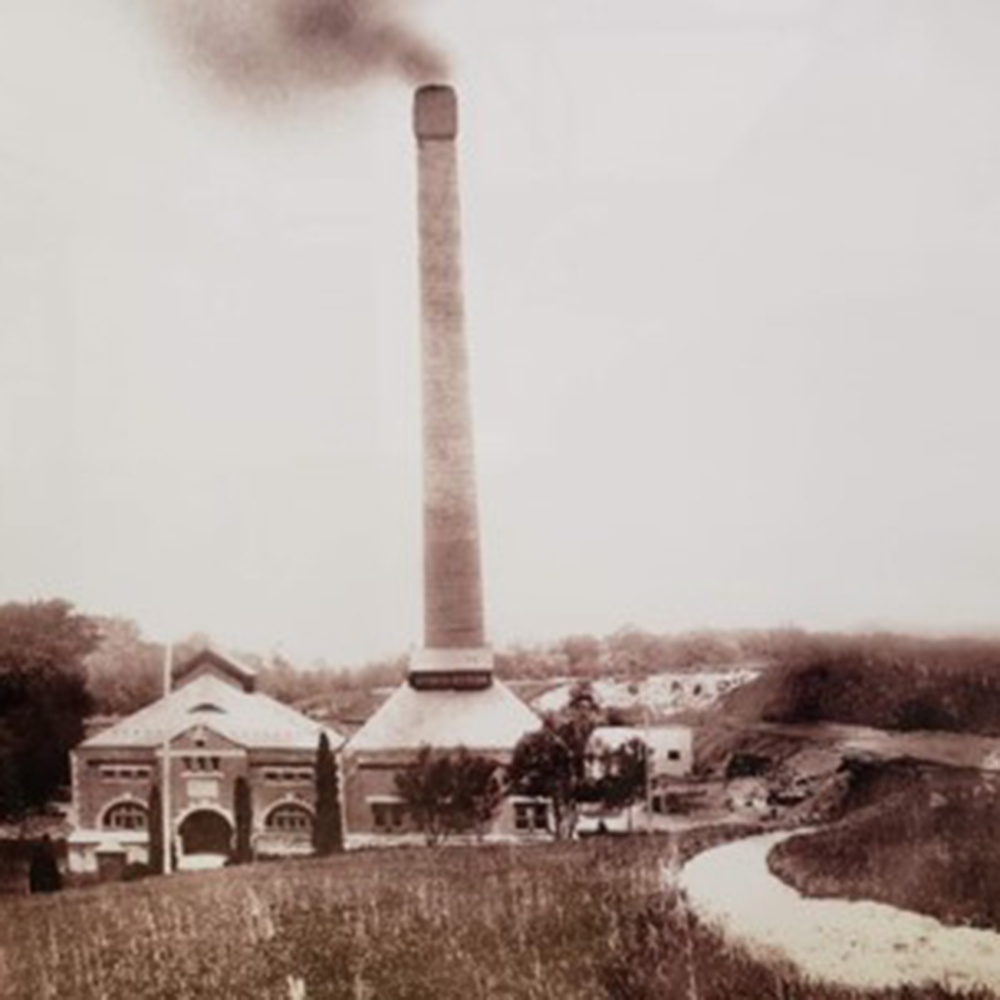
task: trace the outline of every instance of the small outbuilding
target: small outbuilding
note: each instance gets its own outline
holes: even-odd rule
[[[625,726],[603,726],[595,728],[589,740],[588,753],[593,768],[599,768],[603,757],[636,740],[648,747],[651,779],[682,778],[691,774],[694,763],[692,727],[681,725],[657,725],[647,727]]]

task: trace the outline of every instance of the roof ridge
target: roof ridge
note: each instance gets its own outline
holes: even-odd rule
[[[81,747],[96,748],[108,746],[151,746],[166,740],[172,740],[192,726],[201,724],[230,740],[252,747],[259,737],[265,741],[276,740],[276,745],[292,744],[301,749],[317,740],[320,732],[325,732],[339,745],[345,738],[336,728],[317,721],[268,695],[243,689],[209,673],[195,678],[81,743]],[[198,706],[206,701],[215,702],[224,709],[222,713],[197,713]]]

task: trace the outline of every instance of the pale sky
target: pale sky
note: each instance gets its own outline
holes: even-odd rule
[[[626,623],[656,630],[790,625],[1000,630],[1000,4],[981,0],[412,0],[411,23],[451,56],[462,106],[461,162],[466,276],[489,632],[495,644],[610,631]],[[390,79],[255,111],[191,74],[149,15],[147,0],[11,0],[0,6],[0,601],[63,595],[85,611],[133,616],[155,638],[202,630],[237,648],[345,663],[403,650],[421,641],[421,578],[415,170],[408,85]]]

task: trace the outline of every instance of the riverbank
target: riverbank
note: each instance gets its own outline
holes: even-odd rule
[[[806,895],[873,900],[934,917],[946,924],[1000,930],[1000,862],[995,839],[1000,823],[1000,781],[995,774],[898,764],[891,768],[870,768],[871,774],[855,774],[847,805],[852,807],[841,820],[806,837],[796,837],[776,847],[769,862],[774,873]]]
[[[935,983],[955,991],[988,990],[1000,997],[1000,933],[979,929],[946,926],[935,919],[881,903],[805,897],[776,876],[769,868],[768,857],[773,847],[796,835],[781,831],[712,848],[692,859],[681,872],[680,883],[696,916],[759,959],[791,964],[805,976],[851,989],[880,990]]]

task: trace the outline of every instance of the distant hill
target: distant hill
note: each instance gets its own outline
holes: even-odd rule
[[[827,721],[899,730],[941,730],[1000,736],[1000,641],[980,639],[934,639],[888,634],[865,635],[815,635],[748,685],[742,686],[724,699],[718,712],[730,722],[810,723]]]
[[[568,678],[591,679],[622,677],[633,680],[664,672],[696,671],[751,660],[770,662],[800,645],[806,634],[795,630],[657,633],[626,626],[604,637],[578,633],[555,641],[527,645],[512,644],[495,649],[496,676],[508,681],[537,682],[542,687]],[[128,715],[161,696],[163,647],[145,639],[135,622],[119,618],[98,618],[102,642],[87,661],[87,682],[96,715]],[[353,700],[355,693],[395,686],[405,677],[407,656],[403,653],[362,664],[348,665],[317,661],[308,666],[295,664],[278,655],[263,656],[249,650],[231,650],[236,657],[256,670],[260,690],[284,702],[324,711],[329,703]],[[177,663],[211,642],[208,635],[195,635],[175,645],[174,658]]]
[[[542,712],[556,708],[574,681],[587,680],[601,685],[598,695],[610,705],[626,710],[667,714],[690,711],[703,715],[724,691],[713,684],[699,684],[699,674],[717,675],[752,666],[761,676],[722,699],[727,719],[784,722],[833,721],[900,729],[941,729],[1000,735],[1000,640],[968,639],[941,640],[890,634],[822,634],[793,629],[656,633],[626,626],[604,637],[580,633],[547,643],[508,646],[496,650],[496,673]],[[348,732],[362,724],[390,689],[405,677],[406,655],[351,666],[316,663],[305,669],[276,656],[265,658],[243,650],[239,658],[257,668],[260,689]],[[135,711],[160,695],[163,650],[143,639],[134,623],[118,619],[101,620],[102,644],[88,660],[88,686],[97,715],[121,716]],[[182,659],[186,648],[196,648],[207,637],[193,637],[177,649],[176,658]],[[664,690],[654,678],[668,677]]]

